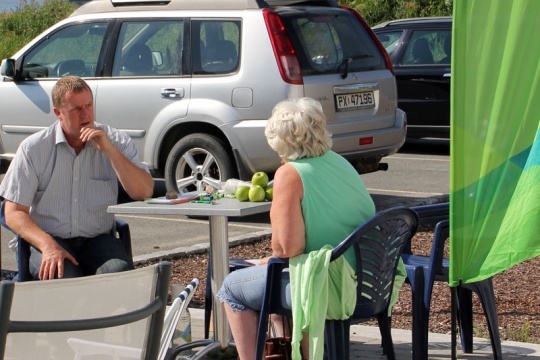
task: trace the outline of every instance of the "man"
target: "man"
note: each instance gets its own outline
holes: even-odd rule
[[[93,96],[90,87],[83,79],[73,76],[66,76],[58,81],[53,88],[52,99],[57,120],[52,126],[29,137],[22,142],[0,187],[0,195],[5,201],[5,217],[7,225],[15,232],[31,244],[30,269],[33,276],[42,280],[71,277],[129,270],[133,268],[132,260],[110,232],[114,223],[114,216],[106,212],[108,206],[116,203],[118,194],[118,180],[131,198],[140,200],[153,196],[153,180],[146,167],[138,158],[137,151],[128,135],[111,127],[94,122]]]

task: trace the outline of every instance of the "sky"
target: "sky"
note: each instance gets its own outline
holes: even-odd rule
[[[10,12],[14,10],[18,9],[21,3],[21,0],[0,0],[0,12]],[[41,4],[45,1],[43,0],[34,0],[37,2]],[[26,0],[29,2],[32,0]]]

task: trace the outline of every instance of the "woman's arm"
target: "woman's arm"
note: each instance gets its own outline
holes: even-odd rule
[[[300,177],[295,168],[291,165],[285,164],[276,171],[274,178],[274,182],[273,199],[270,214],[272,233],[271,245],[274,256],[286,258],[294,257],[303,253],[305,248],[305,226],[301,207],[301,203],[303,196],[303,185]]]

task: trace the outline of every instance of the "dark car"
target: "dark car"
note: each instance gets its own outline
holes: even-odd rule
[[[450,65],[452,26],[452,17],[431,17],[404,19],[386,22],[374,26],[373,30],[389,54],[394,66],[398,91],[398,106],[407,113],[408,131],[407,136],[417,138],[426,137],[449,138],[450,134],[450,89],[451,69]]]

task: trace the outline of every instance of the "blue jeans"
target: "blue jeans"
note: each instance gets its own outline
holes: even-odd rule
[[[267,265],[258,265],[234,271],[227,275],[221,288],[215,296],[222,302],[226,302],[232,310],[243,311],[248,310],[261,311],[262,303],[266,282]],[[290,281],[288,269],[282,272],[281,293],[281,302],[282,306],[289,309],[291,308]]]
[[[110,234],[105,234],[92,238],[85,238],[81,237],[66,239],[58,237],[54,237],[58,244],[73,256],[79,264],[78,266],[67,260],[64,261],[64,278],[71,278],[130,270],[134,268],[133,262],[126,252],[119,239]],[[37,279],[42,260],[42,256],[41,252],[32,246],[31,249],[29,269],[33,277]]]

